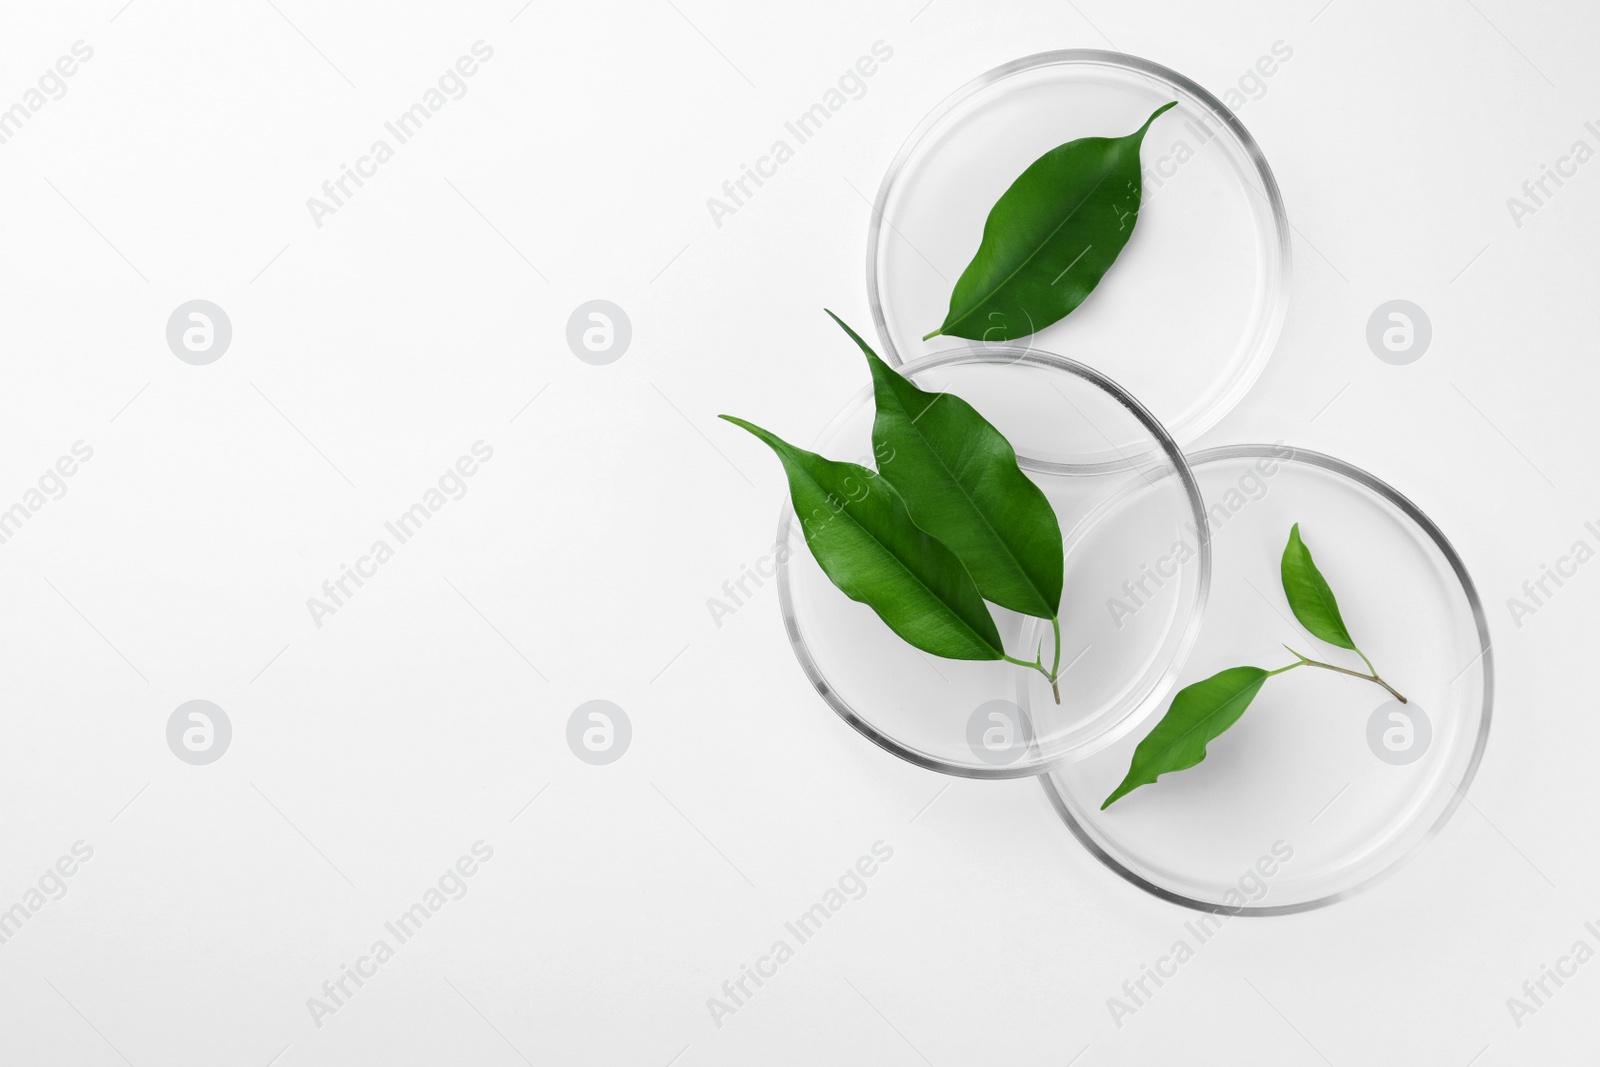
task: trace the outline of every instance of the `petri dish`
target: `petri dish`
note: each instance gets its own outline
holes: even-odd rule
[[[945,99],[911,134],[892,163],[876,196],[868,238],[866,285],[885,359],[899,365],[960,339],[921,339],[944,320],[952,287],[978,247],[988,210],[1019,173],[1050,148],[1083,136],[1121,136],[1138,128],[1159,105],[1178,102],[1150,128],[1143,146],[1143,196],[1135,234],[1102,282],[1072,314],[1029,338],[1013,341],[1060,353],[1101,370],[1140,397],[1180,443],[1190,444],[1234,407],[1256,381],[1277,343],[1286,311],[1290,254],[1288,225],[1276,179],[1253,138],[1220,100],[1187,78],[1155,63],[1114,52],[1073,50],[1041,53],[990,70]]]
[[[1045,791],[1072,833],[1113,872],[1159,897],[1188,907],[1228,914],[1272,915],[1307,910],[1340,900],[1383,879],[1414,855],[1454,813],[1479,766],[1492,715],[1493,663],[1483,606],[1461,559],[1438,528],[1415,504],[1370,474],[1337,459],[1279,444],[1222,447],[1189,458],[1206,501],[1215,573],[1204,628],[1178,682],[1185,686],[1228,667],[1249,664],[1272,669],[1294,661],[1281,642],[1312,658],[1361,670],[1358,656],[1312,639],[1294,619],[1281,588],[1279,562],[1291,525],[1296,522],[1337,599],[1352,639],[1408,702],[1401,704],[1371,682],[1305,667],[1271,678],[1234,726],[1211,742],[1205,761],[1133,791],[1102,812],[1099,805],[1121,780],[1144,729],[1082,761],[1041,776]]]
[[[807,548],[791,507],[784,508],[779,527],[779,591],[787,632],[802,668],[826,703],[854,728],[890,752],[923,767],[973,778],[1022,778],[1088,755],[1132,731],[1161,704],[1197,635],[1211,570],[1199,490],[1175,441],[1134,398],[1095,369],[1040,350],[991,346],[931,354],[900,368],[920,388],[960,394],[1006,435],[1018,452],[1020,464],[1051,501],[1063,529],[1065,576],[1062,617],[1062,703],[1057,706],[1042,675],[1008,663],[955,661],[924,654],[897,638],[868,607],[849,599],[831,584]],[[871,432],[875,408],[870,385],[863,388],[830,423],[812,449],[829,457],[874,466]],[[1040,647],[1050,663],[1053,638],[1050,624],[989,605],[1010,655],[1031,659]],[[1144,610],[1132,618],[1116,618],[1104,606],[1125,576],[1136,578],[1151,567],[1159,569]]]

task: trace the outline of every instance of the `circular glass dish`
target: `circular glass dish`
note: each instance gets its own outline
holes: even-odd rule
[[[1210,563],[1198,488],[1175,441],[1134,398],[1092,368],[1037,350],[993,346],[931,355],[900,368],[919,388],[961,395],[1006,435],[1018,452],[1021,466],[1044,492],[1058,515],[1064,539],[1061,705],[1040,673],[1007,663],[947,660],[926,654],[899,640],[871,610],[834,588],[804,543],[791,508],[786,506],[779,527],[779,591],[787,632],[802,667],[826,702],[849,723],[880,746],[920,766],[974,778],[1024,777],[1094,752],[1137,727],[1161,703],[1194,641],[1209,582]],[[828,457],[873,466],[873,393],[868,385],[828,425],[813,449]],[[1031,660],[1040,648],[1047,664],[1053,659],[1051,624],[989,605],[1009,654]],[[1161,577],[1149,580],[1149,608],[1132,619],[1118,619],[1104,607],[1125,578],[1136,579],[1149,567],[1160,567]]]
[[[959,339],[920,339],[944,320],[952,287],[977,249],[989,210],[1012,181],[1040,155],[1067,141],[1086,136],[1120,136],[1138,129],[1158,106],[1176,100],[1178,106],[1154,122],[1143,144],[1143,193],[1137,230],[1104,280],[1076,311],[1025,341],[1099,368],[1140,397],[1180,443],[1190,444],[1235,406],[1256,380],[1276,345],[1287,307],[1290,246],[1287,220],[1276,180],[1252,137],[1223,103],[1192,81],[1160,65],[1111,51],[1071,50],[1038,54],[1001,66],[970,82],[936,107],[907,139],[882,182],[872,215],[867,252],[867,291],[886,359],[897,365]]]
[[[1272,669],[1295,661],[1280,642],[1312,658],[1361,670],[1359,657],[1311,638],[1293,618],[1281,587],[1278,561],[1295,522],[1337,599],[1348,630],[1382,676],[1409,699],[1402,705],[1371,682],[1305,666],[1270,680],[1234,726],[1211,742],[1204,762],[1137,789],[1102,812],[1099,805],[1126,774],[1138,736],[1129,736],[1085,761],[1041,777],[1046,792],[1074,835],[1117,874],[1161,898],[1198,909],[1229,914],[1271,915],[1307,910],[1339,900],[1377,882],[1415,854],[1452,815],[1477,770],[1491,719],[1493,667],[1484,610],[1463,563],[1437,526],[1410,501],[1369,474],[1337,459],[1284,446],[1246,445],[1207,450],[1189,459],[1207,502],[1216,575],[1201,636],[1180,680],[1185,686],[1228,667],[1250,664]]]

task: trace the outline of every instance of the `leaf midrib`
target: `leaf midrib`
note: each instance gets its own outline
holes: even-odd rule
[[[1079,202],[1022,260],[1015,268],[989,290],[976,299],[970,308],[956,319],[951,320],[939,330],[943,333],[962,322],[1003,289],[1029,264],[1085,204],[1111,174],[1112,168],[1108,165],[1101,177]]]
[[[1157,754],[1164,755],[1173,751],[1179,743],[1185,740],[1209,720],[1216,717],[1224,710],[1236,702],[1244,691],[1252,685],[1259,686],[1255,680],[1236,691],[1221,704],[1215,707],[1210,714],[1203,716],[1197,721],[1182,732],[1170,743],[1157,750]]]
[[[923,589],[930,598],[950,609],[950,614],[968,634],[972,636],[980,646],[1003,653],[1003,649],[989,643],[987,639],[972,628],[964,618],[914,571],[910,569],[901,557],[873,531],[850,514],[848,507],[844,507],[836,514],[845,516],[854,527],[861,531],[889,557],[916,585]],[[828,488],[801,468],[801,473],[810,485],[827,496],[834,495]],[[802,519],[802,532],[804,529],[804,520]],[[807,537],[808,546],[811,540]]]
[[[1294,532],[1303,573],[1302,577],[1310,585],[1318,603],[1322,606],[1328,622],[1336,628],[1353,651],[1354,643],[1345,624],[1330,585],[1317,566],[1310,550],[1299,533],[1297,522]]]
[[[999,543],[1006,555],[1029,588],[1036,594],[1041,604],[1049,605],[1049,599],[1039,587],[1005,540],[989,520],[983,509],[979,507],[956,474],[944,461],[943,456],[916,424],[921,415],[911,418],[897,391],[891,388],[890,392],[902,414],[907,416],[907,422],[912,432],[927,446],[927,450],[949,477],[971,509]],[[935,393],[933,401],[929,403],[922,413],[926,414],[943,395]],[[1060,607],[1049,617],[1054,618]]]
[[[1315,593],[1327,616],[1329,623],[1336,627],[1339,634],[1353,646],[1353,641],[1343,620],[1330,586],[1315,568],[1314,562],[1310,559],[1309,550],[1306,550],[1307,560],[1315,572],[1310,578]]]

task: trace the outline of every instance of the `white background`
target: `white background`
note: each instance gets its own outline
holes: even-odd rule
[[[1592,1060],[1600,963],[1587,965],[1518,1029],[1505,1003],[1600,918],[1593,844],[1597,564],[1517,628],[1504,603],[1600,518],[1593,468],[1599,163],[1591,163],[1518,228],[1505,202],[1600,120],[1594,8],[1491,0],[1178,3],[821,2],[774,7],[696,0],[419,4],[99,0],[8,7],[0,26],[0,108],[12,104],[79,39],[95,54],[0,152],[4,358],[0,363],[0,508],[14,503],[79,439],[95,456],[1,550],[0,909],[16,901],[80,839],[94,855],[0,950],[0,1062],[84,1065],[983,1063],[1567,1064]],[[859,357],[818,309],[867,324],[862,266],[870,198],[902,138],[941,97],[993,65],[1047,48],[1114,47],[1175,67],[1220,95],[1281,39],[1294,53],[1240,113],[1273,164],[1296,230],[1292,304],[1279,352],[1249,399],[1200,444],[1283,439],[1363,465],[1413,497],[1455,540],[1488,602],[1500,675],[1495,727],[1471,800],[1423,855],[1375,891],[1307,916],[1232,922],[1120,1029],[1106,1002],[1181,935],[1189,913],[1140,894],[1076,846],[1033,783],[948,780],[880,752],[825,709],[792,660],[771,585],[718,629],[705,601],[769,550],[783,488],[776,463],[713,415],[735,411],[805,441],[862,385]],[[455,99],[319,229],[305,205],[479,39],[495,52]],[[359,593],[318,628],[305,604],[480,439],[495,456]],[[895,850],[855,900],[719,1028],[706,1004],[878,840]],[[715,225],[704,204],[881,39],[894,58],[736,214]],[[495,852],[453,900],[320,1027],[307,1002],[479,839]],[[180,363],[163,335],[171,310],[194,297],[218,302],[235,328],[231,349],[210,367]],[[1366,348],[1367,315],[1396,296],[1427,309],[1435,340],[1419,363],[1390,367]],[[634,341],[611,366],[580,363],[564,342],[568,314],[592,297],[626,308]],[[235,737],[220,762],[190,767],[166,747],[167,716],[195,697],[224,707]],[[564,740],[571,710],[600,697],[627,710],[633,745],[609,767],[580,763]]]

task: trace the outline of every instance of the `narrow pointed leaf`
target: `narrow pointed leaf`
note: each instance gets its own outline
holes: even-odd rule
[[[1157,109],[1140,129],[1120,138],[1090,137],[1070,141],[1046,153],[1023,171],[990,210],[977,252],[956,283],[944,323],[927,337],[946,335],[993,342],[1022,338],[1055,323],[1079,306],[1099,282],[1131,238],[1143,195],[1139,151],[1150,124],[1176,101]]]
[[[1193,767],[1205,759],[1208,743],[1232,726],[1241,716],[1269,677],[1269,672],[1258,667],[1244,666],[1228,669],[1187,687],[1177,694],[1164,717],[1136,748],[1127,776],[1100,806],[1103,810],[1138,787],[1154,783],[1160,775]]]
[[[898,490],[916,524],[950,548],[967,568],[985,599],[1030,616],[1051,619],[1058,615],[1063,581],[1063,541],[1056,514],[1042,491],[1019,467],[1015,451],[1005,437],[964,399],[950,394],[922,390],[886,364],[854,330],[833,315],[866,356],[872,372],[876,401],[873,442],[882,475]]]
[[[1337,601],[1329,585],[1315,564],[1310,551],[1301,538],[1297,522],[1292,528],[1282,557],[1281,578],[1284,591],[1294,615],[1309,632],[1323,641],[1348,650],[1357,650],[1341,616]]]
[[[746,421],[724,415],[724,419],[747,430],[774,450],[785,469],[795,510],[810,549],[829,579],[852,599],[867,605],[900,637],[919,649],[942,657],[966,660],[997,660],[1004,655],[999,632],[972,578],[951,550],[915,525],[901,497],[884,478],[860,465],[833,461],[799,448]]]

